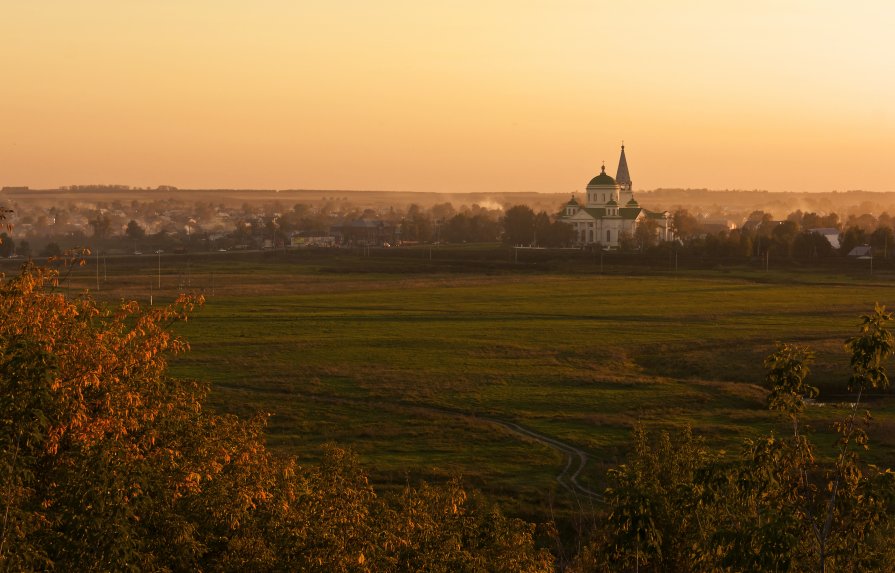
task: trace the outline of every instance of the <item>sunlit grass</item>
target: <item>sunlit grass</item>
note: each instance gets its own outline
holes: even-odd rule
[[[812,345],[819,357],[812,376],[829,399],[843,402],[848,369],[843,340],[857,331],[858,315],[890,300],[889,278],[740,269],[628,275],[597,273],[595,265],[570,274],[529,268],[489,270],[437,266],[422,249],[418,259],[375,259],[349,254],[217,258],[162,259],[161,291],[156,257],[139,259],[111,272],[97,295],[149,301],[149,283],[156,305],[172,299],[181,286],[207,294],[207,305],[179,329],[193,350],[172,360],[172,373],[211,381],[213,406],[245,416],[270,411],[269,442],[276,449],[313,463],[323,442],[334,441],[353,447],[367,463],[374,481],[386,488],[421,478],[439,480],[457,474],[496,497],[514,513],[546,518],[552,502],[561,509],[573,503],[554,481],[563,465],[562,456],[539,443],[512,434],[487,418],[511,421],[585,449],[594,459],[582,481],[599,488],[606,468],[623,459],[634,423],[674,430],[688,423],[711,444],[736,454],[743,439],[767,431],[787,432],[787,426],[765,409],[762,360],[780,340]],[[872,459],[888,460],[895,451],[895,417],[885,401],[875,398]],[[844,413],[837,405],[812,408],[807,414],[826,452],[832,446],[828,422]],[[94,268],[73,273],[73,289],[92,285]]]

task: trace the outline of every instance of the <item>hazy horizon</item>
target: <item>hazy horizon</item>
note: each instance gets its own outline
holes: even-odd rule
[[[99,0],[56,2],[10,3],[0,9],[0,61],[4,70],[4,104],[0,109],[0,185],[45,188],[94,183],[205,189],[232,188],[417,191],[440,193],[581,191],[603,162],[613,176],[624,140],[635,189],[726,189],[809,192],[895,190],[887,155],[895,143],[895,44],[887,27],[895,18],[895,4],[865,1],[846,7],[834,2],[756,3],[734,7],[712,2],[609,4],[571,0],[475,3],[465,0],[442,6],[391,1],[288,2],[284,0],[127,3]]]

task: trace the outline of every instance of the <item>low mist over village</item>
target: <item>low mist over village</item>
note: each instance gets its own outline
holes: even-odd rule
[[[586,247],[586,243],[568,232],[549,232],[549,224],[561,219],[569,197],[581,199],[585,193],[426,193],[371,191],[281,190],[182,190],[167,186],[142,189],[119,185],[86,185],[57,189],[1,188],[0,197],[15,214],[15,230],[0,247],[0,256],[53,256],[72,248],[90,245],[108,255],[147,253],[159,250],[187,252],[310,247],[384,246],[393,247],[426,243],[474,243],[503,242],[516,245],[548,247]],[[670,213],[668,239],[714,255],[746,256],[749,252],[745,244],[760,236],[778,239],[775,250],[786,257],[806,258],[815,254],[806,234],[821,233],[836,251],[844,244],[846,255],[853,247],[868,244],[883,250],[891,243],[892,215],[895,211],[895,193],[853,191],[816,193],[660,189],[635,193],[641,206]],[[661,242],[631,235],[613,248],[638,252]],[[506,215],[513,207],[530,209],[539,219],[520,213],[520,223],[508,231]]]

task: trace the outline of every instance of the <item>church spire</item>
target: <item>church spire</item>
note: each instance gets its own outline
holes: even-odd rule
[[[622,189],[631,190],[632,184],[625,155],[624,144],[621,144],[621,153],[616,178],[616,182]]]

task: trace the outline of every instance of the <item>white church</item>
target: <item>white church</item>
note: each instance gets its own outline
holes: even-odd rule
[[[619,163],[615,180],[606,173],[604,164],[600,174],[593,178],[586,187],[586,202],[583,207],[574,197],[564,206],[558,219],[571,225],[575,231],[577,246],[598,245],[605,249],[615,250],[619,248],[621,238],[627,236],[632,237],[638,226],[650,220],[654,222],[658,241],[666,241],[671,238],[670,223],[670,216],[668,212],[654,212],[641,208],[633,196],[631,180],[626,159],[624,145],[622,145]]]

